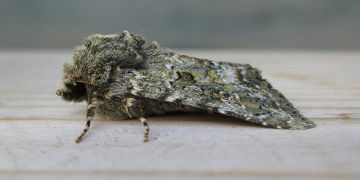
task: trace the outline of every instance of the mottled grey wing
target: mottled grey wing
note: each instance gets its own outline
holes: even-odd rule
[[[305,129],[316,126],[313,122],[303,117],[283,95],[272,87],[267,81],[262,78],[258,70],[249,65],[245,65],[210,61],[205,59],[200,59],[182,55],[174,55],[168,56],[164,55],[150,60],[145,68],[134,71],[123,77],[130,82],[132,88],[131,94],[142,97],[145,97],[162,101],[174,102],[220,113],[227,116],[231,116],[242,119],[249,122],[271,127],[289,129]]]

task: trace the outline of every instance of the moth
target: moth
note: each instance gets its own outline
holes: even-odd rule
[[[160,48],[157,42],[149,42],[142,36],[125,31],[120,34],[105,35],[95,34],[86,38],[83,44],[75,48],[75,52],[71,62],[65,64],[62,73],[62,86],[56,93],[67,101],[78,102],[87,101],[86,126],[75,142],[80,142],[88,131],[95,112],[108,119],[126,119],[133,118],[141,121],[145,129],[145,140],[150,132],[146,117],[174,112],[186,112],[215,113],[233,117],[263,126],[281,129],[306,129],[316,126],[313,122],[301,115],[299,111],[278,91],[262,77],[259,70],[247,64],[240,64],[221,62],[181,55],[169,50]]]

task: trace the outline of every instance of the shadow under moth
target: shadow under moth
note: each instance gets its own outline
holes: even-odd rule
[[[87,101],[86,127],[75,142],[80,142],[89,129],[92,118],[96,112],[103,117],[113,119],[127,119],[132,118],[139,119],[145,128],[145,141],[149,133],[149,127],[145,117],[173,112],[195,112],[216,113],[236,118],[264,126],[281,129],[306,129],[316,126],[313,122],[302,116],[298,110],[278,91],[273,88],[269,82],[262,78],[260,71],[247,64],[239,64],[224,62],[219,62],[177,54],[169,50],[161,49],[156,42],[147,42],[144,37],[125,31],[121,34],[105,35],[96,34],[89,36],[81,46],[76,47],[72,61],[64,65],[62,76],[63,87],[57,91],[57,95],[61,96],[64,100],[76,102]]]

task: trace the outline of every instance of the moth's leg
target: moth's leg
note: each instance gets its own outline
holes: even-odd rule
[[[95,112],[96,103],[94,99],[92,98],[90,102],[88,103],[87,110],[86,118],[87,122],[86,121],[86,126],[83,130],[83,131],[78,137],[76,140],[76,143],[80,143],[85,135],[88,131],[90,127],[91,121],[93,119]]]
[[[146,119],[143,117],[141,117],[139,118],[143,125],[145,130],[144,131],[144,142],[147,142],[148,140],[149,134],[149,130],[150,132],[149,126]]]
[[[137,118],[140,120],[144,127],[144,142],[147,142],[148,140],[149,133],[150,129],[147,121],[144,117],[144,113],[142,107],[142,105],[137,103],[135,98],[126,98],[125,101],[125,110],[126,110],[129,117],[132,118]]]

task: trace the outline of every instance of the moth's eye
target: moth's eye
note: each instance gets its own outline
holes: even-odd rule
[[[86,98],[87,94],[87,90],[85,84],[78,82],[74,83],[68,83],[64,84],[65,86],[65,88],[61,90],[61,95],[63,98],[64,99],[68,101],[73,101],[78,102],[82,101]]]

